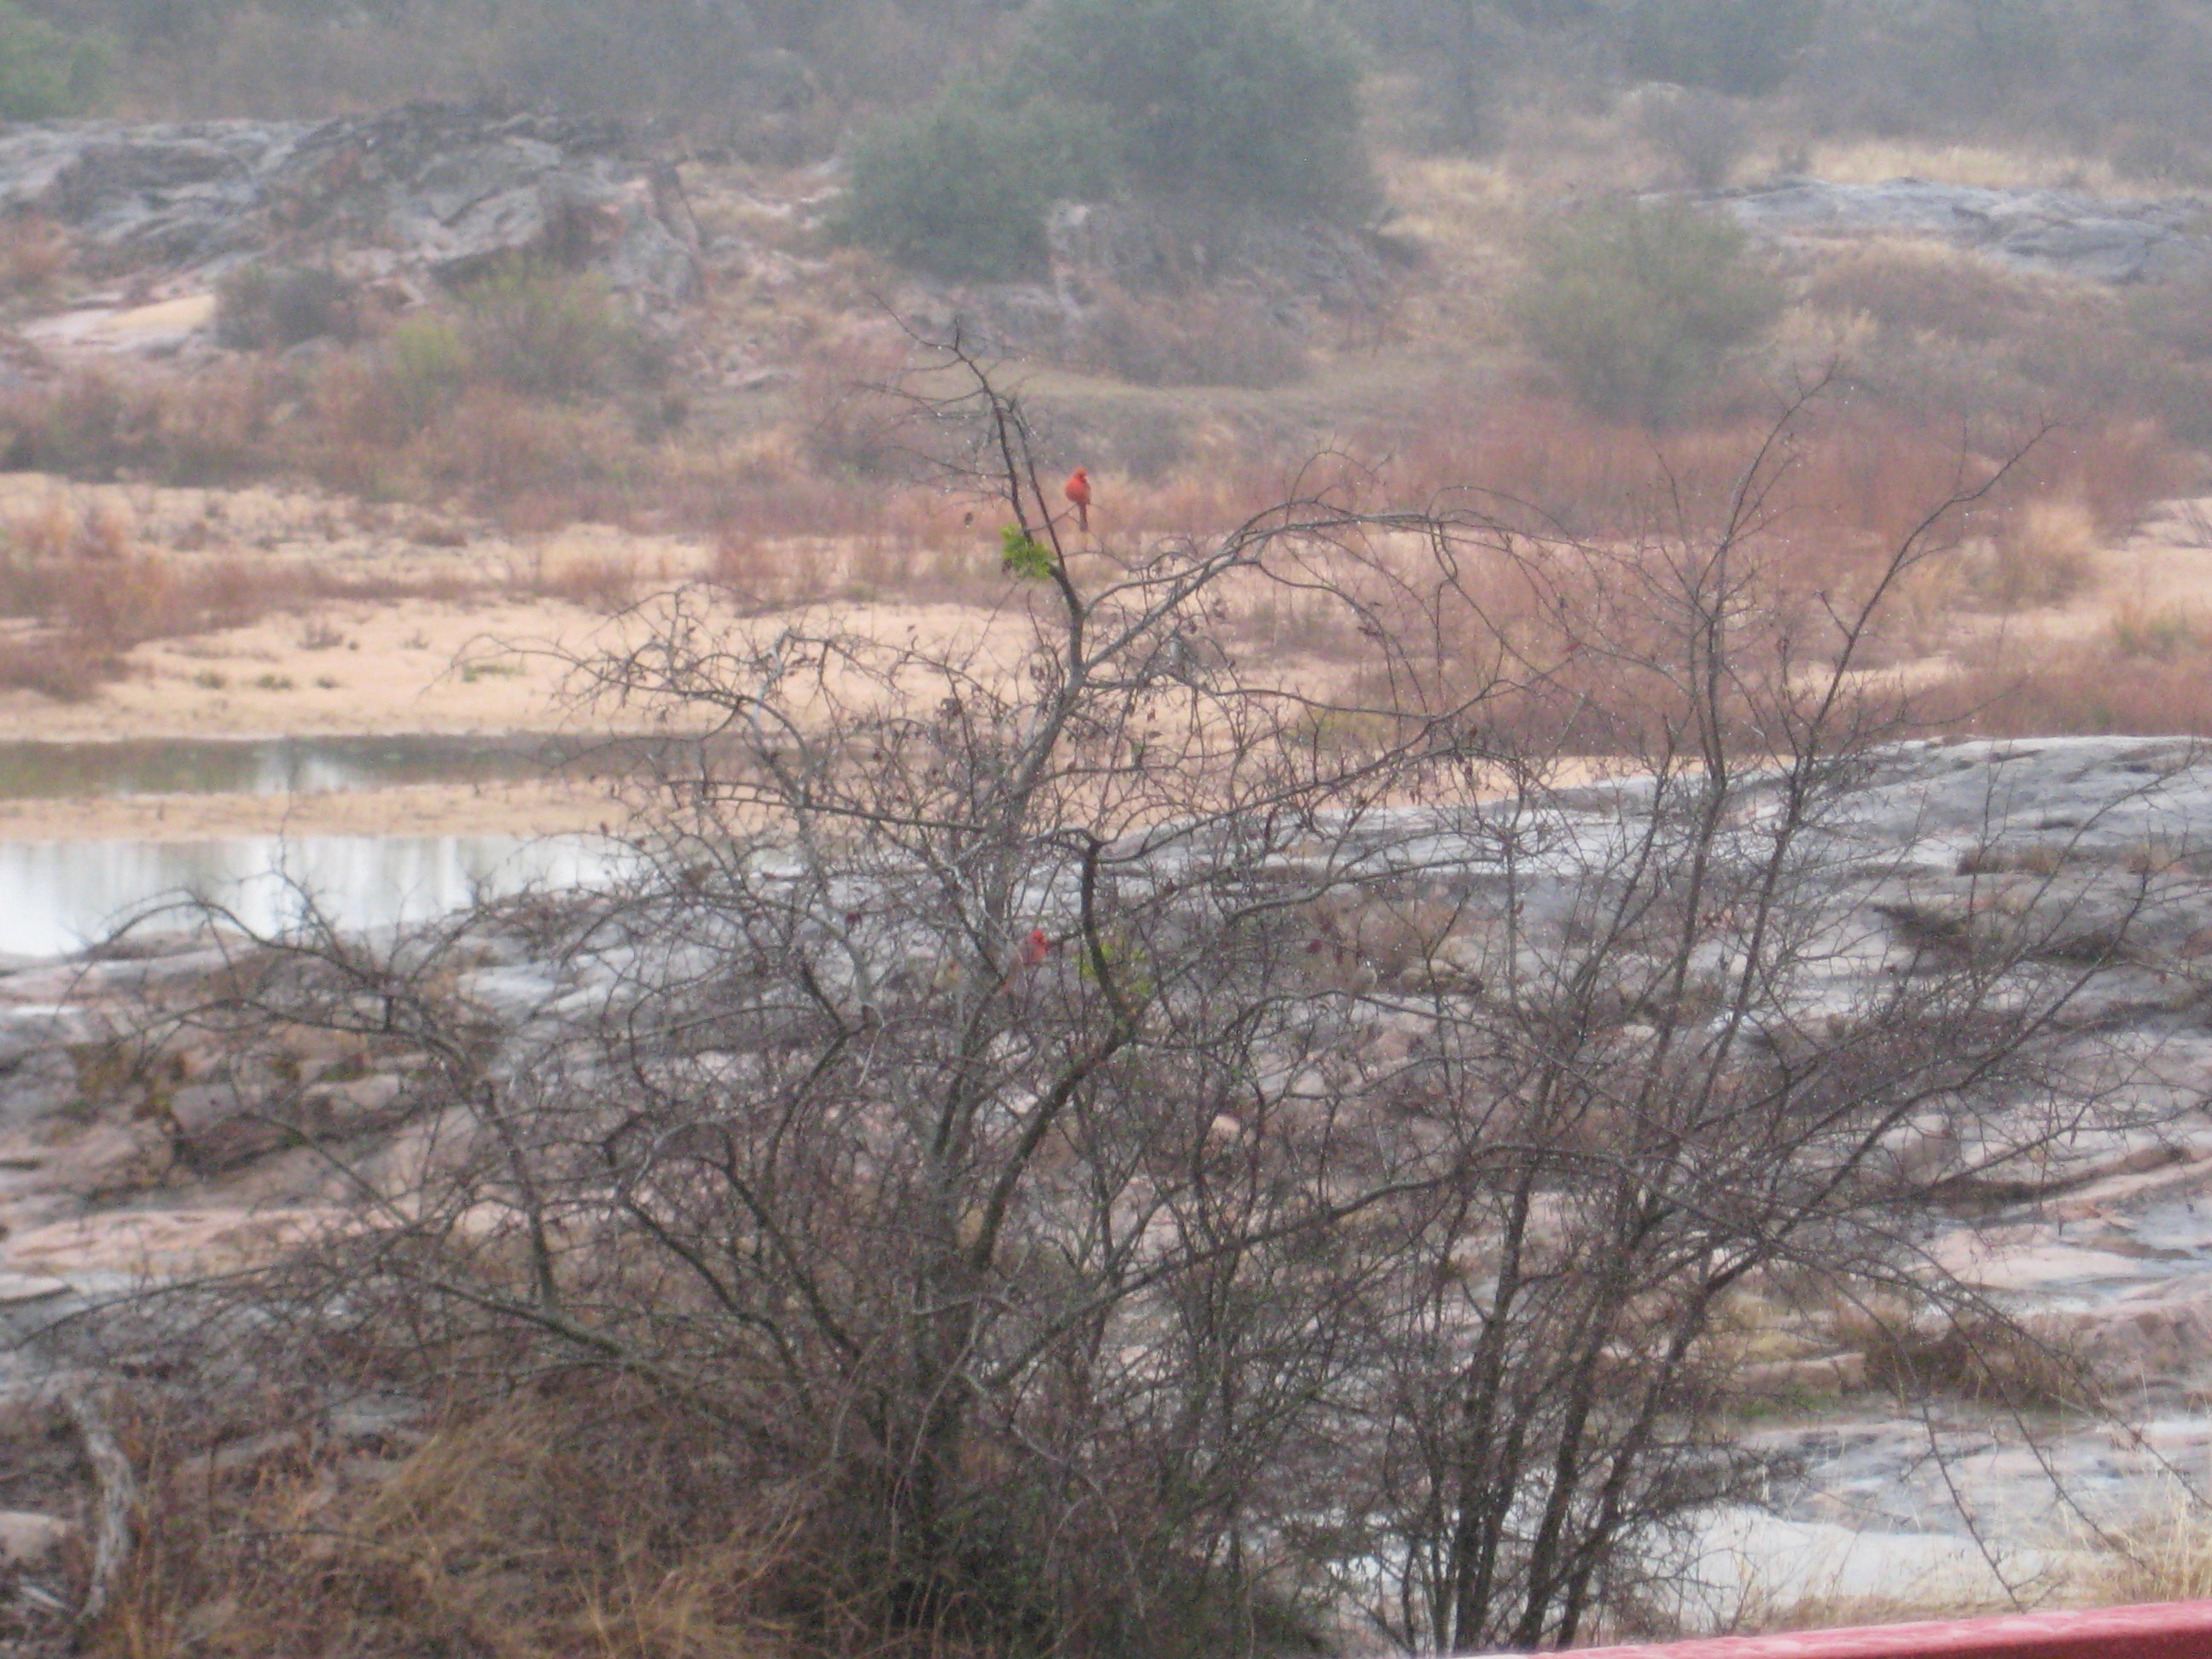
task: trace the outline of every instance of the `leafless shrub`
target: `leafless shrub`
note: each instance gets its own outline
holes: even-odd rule
[[[568,1556],[769,1594],[779,1639],[823,1652],[1281,1647],[1328,1607],[1425,1649],[1571,1643],[1654,1602],[1674,1537],[1763,1474],[1732,1429],[1741,1305],[1776,1281],[1904,1297],[1975,1341],[1903,1355],[1885,1376],[2023,1409],[2061,1396],[1996,1357],[2020,1334],[1918,1247],[1963,1181],[1998,1181],[2071,1132],[2128,1114],[2066,1011],[2114,957],[2054,952],[2065,918],[2037,913],[1946,952],[1887,924],[1838,820],[1900,723],[1854,676],[1881,610],[1990,479],[1937,500],[1848,601],[1792,605],[1778,519],[1788,422],[1740,474],[1729,507],[1629,546],[1537,533],[1505,504],[1401,516],[1314,489],[1211,539],[1065,546],[1019,405],[956,352],[971,392],[926,410],[999,535],[1009,636],[934,646],[799,617],[750,628],[696,592],[640,612],[629,647],[571,665],[592,707],[669,732],[638,775],[635,864],[607,892],[529,912],[531,950],[598,987],[520,1020],[485,1002],[470,973],[503,922],[490,911],[395,940],[348,939],[315,919],[241,957],[224,993],[167,1012],[252,1085],[252,1121],[325,1149],[359,1196],[350,1218],[223,1294],[287,1377],[370,1376],[445,1403],[455,1437],[422,1449],[321,1574],[410,1618],[519,1620],[514,1586],[437,1572],[484,1537],[556,1525],[507,1482],[571,1469],[578,1514],[612,1504],[624,1478],[502,1416],[526,1396],[629,1403],[651,1443],[716,1446],[710,1484],[632,1533],[618,1517],[580,1523]],[[1224,592],[1267,585],[1340,612],[1378,662],[1337,694],[1301,665],[1214,637]],[[404,1083],[379,1109],[412,1127],[408,1158],[362,1158],[319,1079],[271,1068],[272,1030],[372,1044]],[[535,1605],[572,1608],[593,1566]]]

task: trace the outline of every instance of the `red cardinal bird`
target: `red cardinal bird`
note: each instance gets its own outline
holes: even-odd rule
[[[1092,490],[1086,467],[1078,466],[1065,484],[1065,495],[1076,507],[1079,517],[1079,529],[1085,533],[1088,533],[1088,513],[1092,501]]]
[[[1044,964],[1050,954],[1051,940],[1042,927],[1034,928],[1017,944],[1015,959],[1009,966],[1000,988],[1011,994],[1017,984]]]

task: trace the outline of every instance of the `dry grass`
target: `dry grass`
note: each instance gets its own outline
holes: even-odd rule
[[[2109,162],[2069,153],[2045,152],[2023,146],[2003,147],[1857,137],[1814,143],[1808,150],[1803,172],[1838,183],[1875,184],[1905,177],[1993,189],[2037,189],[2059,184],[2067,188],[2110,195],[2128,194],[2134,186]]]
[[[1849,1629],[2002,1615],[2020,1610],[1994,1583],[1980,1594],[1956,1583],[1930,1583],[1919,1587],[1902,1585],[1885,1593],[1854,1593],[1833,1588],[1778,1587],[1756,1583],[1747,1590],[1730,1625],[1731,1633],[1746,1636]]]
[[[125,654],[141,642],[241,627],[275,613],[293,612],[309,617],[336,604],[418,598],[457,600],[481,590],[485,584],[447,573],[349,574],[307,560],[262,558],[237,554],[196,556],[159,550],[139,541],[128,518],[109,501],[83,504],[58,492],[0,528],[0,688],[33,690],[62,701],[82,701],[126,669]]]
[[[1838,1335],[1866,1356],[1868,1382],[1911,1400],[1936,1393],[2015,1410],[2078,1407],[2097,1402],[2100,1389],[2083,1360],[2058,1343],[2014,1323],[1970,1314],[1952,1317],[1875,1317],[1855,1310],[1837,1319]]]
[[[1939,729],[1989,736],[2091,734],[2198,735],[2212,732],[2212,645],[2186,612],[2122,607],[2100,635],[2080,641],[1999,640],[1968,648],[1953,674],[1921,696],[1923,718]]]
[[[1232,289],[1139,299],[1119,291],[1107,295],[1088,327],[1086,355],[1094,367],[1134,384],[1151,386],[1224,386],[1267,389],[1303,380],[1311,368],[1307,349],[1298,330],[1279,320],[1264,295]]]
[[[2065,291],[2068,286],[2012,273],[1978,254],[1923,239],[1880,238],[1855,244],[1846,252],[1823,261],[1807,282],[1803,301],[1815,311],[1868,319],[1882,325],[1939,332],[1960,340],[1986,342],[2040,326],[2055,309],[2078,297]]]
[[[2096,1565],[2083,1589],[2097,1605],[2120,1605],[2212,1600],[2212,1512],[2204,1499],[2174,1480],[2131,1522],[2105,1533],[2094,1540]]]
[[[142,1422],[137,1450],[161,1477],[125,1602],[94,1632],[85,1651],[132,1659],[215,1651],[246,1659],[465,1650],[530,1659],[590,1654],[606,1659],[750,1659],[804,1650],[801,1626],[781,1583],[797,1563],[805,1495],[748,1489],[714,1434],[622,1389],[550,1386],[435,1431],[348,1444],[265,1419],[220,1456],[198,1450],[206,1431]]]
[[[0,295],[27,299],[45,297],[53,290],[73,264],[75,251],[68,234],[59,224],[40,213],[15,215],[0,222]]]

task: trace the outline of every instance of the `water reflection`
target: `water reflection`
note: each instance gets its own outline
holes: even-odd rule
[[[42,957],[72,950],[155,903],[191,894],[226,905],[257,930],[277,927],[297,915],[300,887],[313,892],[325,912],[349,930],[422,921],[459,908],[479,896],[508,896],[532,887],[574,887],[605,879],[615,867],[617,849],[596,837],[568,836],[528,840],[511,836],[257,837],[193,842],[108,842],[0,843],[0,952]]]
[[[153,793],[284,793],[351,791],[408,785],[530,780],[564,769],[571,775],[604,775],[636,764],[649,750],[653,739],[514,733],[486,736],[428,734],[252,738],[0,741],[0,800]]]

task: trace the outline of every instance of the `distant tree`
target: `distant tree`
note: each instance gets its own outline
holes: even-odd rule
[[[0,120],[40,120],[87,114],[96,106],[105,91],[109,70],[107,50],[96,40],[70,33],[29,15],[9,0],[0,0]]]
[[[1591,205],[1565,219],[1541,239],[1528,277],[1515,297],[1514,307],[1529,345],[1559,373],[1579,403],[1604,416],[1660,422],[1677,415],[1715,380],[1729,355],[1763,334],[1780,313],[1783,295],[1770,277],[1747,258],[1746,238],[1734,226],[1681,206],[1647,207],[1629,202]]]
[[[1054,198],[1101,195],[1111,185],[1114,136],[1093,112],[1042,99],[1014,101],[972,85],[962,85],[918,112],[889,118],[865,134],[854,159],[852,187],[840,214],[840,229],[848,239],[912,266],[951,278],[1005,279],[1036,271],[1045,263],[1045,214]]]
[[[1156,190],[1280,210],[1356,214],[1372,200],[1373,185],[1359,131],[1359,61],[1348,39],[1319,15],[1291,0],[1048,0],[1040,17],[1031,62],[1046,82],[1066,96],[1096,101],[1120,138],[1121,154],[1138,183]]]
[[[1638,0],[1626,12],[1622,47],[1627,70],[1636,79],[1669,82],[1737,95],[1759,96],[1776,91],[1811,40],[1822,13],[1822,0]]]

